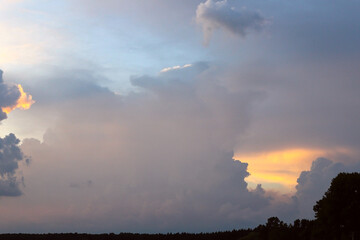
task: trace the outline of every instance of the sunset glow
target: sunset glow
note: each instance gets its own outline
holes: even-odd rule
[[[248,154],[243,154],[235,155],[235,159],[248,163],[248,171],[251,173],[247,180],[250,185],[261,184],[280,184],[289,190],[293,190],[297,182],[297,179],[302,171],[310,167],[312,161],[323,154],[323,150],[309,149],[303,149],[288,149],[269,152],[264,152]]]
[[[13,110],[17,108],[24,110],[26,110],[30,108],[31,106],[35,101],[33,100],[31,95],[25,92],[20,84],[18,84],[18,88],[20,93],[20,96],[16,104],[17,105],[15,105],[8,107],[2,108],[2,111],[8,114]]]

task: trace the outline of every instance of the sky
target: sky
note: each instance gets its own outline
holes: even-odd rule
[[[360,171],[360,44],[360,1],[322,0],[287,1],[283,0],[130,0],[62,0],[0,0],[0,138],[0,233],[92,232],[204,232],[254,227],[265,222],[268,217],[276,216],[289,223],[298,218],[314,218],[312,207],[324,194],[333,178],[340,172]]]

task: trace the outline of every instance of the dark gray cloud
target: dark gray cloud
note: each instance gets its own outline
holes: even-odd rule
[[[20,94],[18,87],[15,85],[10,85],[5,83],[3,79],[3,72],[4,71],[0,70],[0,121],[6,119],[7,117],[6,113],[4,112],[3,112],[2,108],[10,107],[14,105],[16,105],[18,98],[19,100]]]
[[[267,4],[251,1],[241,3],[255,8],[263,6],[262,10],[266,16],[273,16],[273,23],[270,27],[271,38],[263,39],[255,45],[260,50],[245,54],[243,49],[240,54],[246,55],[247,61],[232,63],[232,70],[227,68],[227,74],[224,78],[230,89],[253,89],[265,91],[267,97],[257,109],[251,126],[249,138],[243,146],[244,151],[252,149],[261,150],[292,148],[300,147],[318,149],[342,147],[356,149],[360,146],[360,131],[356,123],[360,121],[360,113],[356,110],[360,105],[360,98],[358,93],[360,89],[360,82],[358,78],[360,71],[357,64],[360,60],[360,49],[358,44],[360,37],[360,18],[357,13],[360,9],[359,2],[345,2],[335,0],[324,9],[324,1],[307,1],[300,3],[283,4],[282,2]]]
[[[266,73],[267,67],[248,66],[238,67],[246,70],[233,72],[228,79],[234,78],[229,87],[242,89],[247,88],[265,91],[266,99],[258,107],[250,129],[248,139],[242,147],[244,150],[265,151],[272,149],[297,148],[327,149],[341,147],[356,149],[360,146],[360,130],[356,127],[360,117],[360,112],[355,110],[360,106],[360,97],[357,93],[360,89],[360,82],[356,80],[360,72],[352,61],[342,61],[326,64],[326,68],[322,63],[313,63],[310,59],[308,63],[295,61],[278,67],[273,65],[273,69]]]
[[[260,13],[253,11],[248,10],[244,8],[240,9],[237,9],[230,4],[227,0],[218,1],[214,0],[207,0],[207,1],[198,5],[196,12],[196,19],[197,23],[201,25],[203,30],[204,38],[204,43],[208,44],[212,35],[214,31],[218,29],[222,29],[231,33],[239,35],[243,37],[247,35],[249,31],[260,30],[265,25],[266,21],[264,17]]]
[[[24,159],[23,153],[18,146],[20,142],[14,134],[10,133],[10,134],[0,139],[0,196],[18,196],[22,194],[19,185],[23,181],[23,177],[20,182],[16,175],[16,171],[18,168],[18,162]],[[3,78],[3,72],[4,71],[0,70],[0,121],[7,118],[7,114],[1,109],[3,108],[15,106],[20,96],[20,91],[16,85],[11,85],[4,83]],[[30,162],[26,158],[26,163]]]
[[[324,62],[341,61],[359,58],[360,49],[357,43],[360,39],[359,22],[360,18],[358,14],[360,7],[360,3],[357,1],[346,2],[338,0],[331,1],[327,7],[323,7],[326,1],[319,0],[317,1],[307,1],[300,3],[291,4],[287,6],[287,10],[276,16],[277,25],[273,27],[273,36],[278,49],[284,49],[291,58],[311,61],[316,62]]]
[[[18,196],[22,194],[21,189],[20,191],[19,184],[22,182],[17,179],[16,172],[18,168],[18,162],[24,159],[24,157],[18,145],[20,141],[16,138],[14,134],[10,134],[0,139],[0,196]]]

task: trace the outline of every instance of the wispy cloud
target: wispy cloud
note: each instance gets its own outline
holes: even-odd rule
[[[177,70],[190,67],[193,65],[191,64],[186,64],[182,66],[178,65],[176,66],[163,68],[160,72],[162,72],[162,73],[174,70]]]

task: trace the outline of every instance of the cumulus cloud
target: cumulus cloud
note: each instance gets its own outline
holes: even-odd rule
[[[318,158],[313,162],[309,171],[303,171],[300,175],[298,179],[296,188],[297,192],[294,198],[299,215],[300,218],[314,218],[314,213],[312,207],[315,205],[316,201],[320,200],[326,191],[330,186],[331,180],[335,177],[341,172],[360,172],[360,163],[352,164],[346,164],[339,162],[335,162],[331,160],[324,158]]]
[[[204,38],[204,43],[208,44],[212,35],[215,30],[219,29],[244,37],[251,31],[256,30],[261,30],[266,22],[265,18],[261,14],[257,12],[248,10],[244,8],[240,9],[237,9],[231,6],[227,0],[218,1],[212,0],[206,0],[206,2],[200,3],[197,8],[196,13],[196,19],[197,23],[201,25],[203,30]]]
[[[23,178],[19,181],[16,175],[16,171],[18,168],[18,162],[24,159],[23,153],[18,146],[20,140],[12,133],[0,139],[0,196],[18,196],[22,194],[18,184],[22,181],[23,183]],[[13,109],[19,107],[26,108],[30,107],[33,102],[30,95],[28,97],[23,91],[21,85],[14,85],[6,84],[3,80],[3,72],[4,71],[0,70],[0,121],[7,118],[7,113]],[[26,162],[30,161],[27,158]]]
[[[17,86],[15,85],[11,85],[4,83],[3,76],[3,72],[4,71],[0,70],[0,121],[5,119],[7,118],[7,114],[2,110],[5,108],[10,107],[16,105],[17,101],[18,100],[20,96],[20,92]]]
[[[57,125],[45,134],[43,143],[32,141],[24,141],[22,148],[25,153],[31,155],[34,160],[32,167],[25,176],[29,190],[24,197],[41,195],[42,188],[48,190],[49,199],[45,203],[40,201],[38,207],[64,212],[65,216],[48,220],[49,216],[43,216],[45,228],[49,221],[66,221],[68,217],[79,219],[83,231],[94,231],[86,227],[88,221],[101,221],[103,228],[96,231],[111,231],[114,227],[128,231],[209,231],[213,229],[231,229],[240,226],[252,226],[266,219],[270,215],[274,215],[271,198],[266,196],[260,187],[253,191],[248,189],[245,179],[249,174],[247,170],[248,164],[233,159],[233,147],[239,135],[245,131],[251,117],[252,105],[261,99],[261,94],[254,92],[231,92],[222,87],[212,75],[210,65],[202,63],[195,63],[188,67],[152,76],[133,77],[131,81],[139,90],[123,96],[100,90],[92,92],[90,96],[74,100],[70,103],[61,107],[62,115]],[[89,179],[94,183],[91,188],[76,187]],[[73,231],[72,224],[64,224],[64,231]],[[178,71],[186,71],[187,78],[180,78]],[[53,205],[51,196],[55,197]]]
[[[18,146],[20,140],[16,138],[14,134],[10,134],[5,137],[0,139],[0,196],[18,196],[22,194],[21,189],[20,191],[19,185],[24,179],[18,180],[16,175],[16,171],[18,168],[18,162],[24,159],[23,153]]]
[[[0,70],[0,121],[6,119],[7,117],[7,113],[11,112],[13,109],[18,108],[25,109],[29,109],[30,107],[34,102],[31,95],[27,95],[23,90],[22,86],[20,84],[18,85],[12,85],[4,83],[3,78],[3,72],[4,71]]]
[[[33,230],[31,216],[36,213],[38,217],[38,231],[112,231],[116,229],[127,231],[160,232],[175,231],[206,231],[255,226],[272,216],[278,216],[282,219],[292,222],[295,218],[312,216],[312,205],[318,200],[333,176],[342,169],[338,163],[329,164],[328,160],[317,160],[310,171],[301,175],[298,181],[297,194],[292,198],[264,190],[260,185],[254,191],[248,188],[246,179],[249,175],[247,163],[233,160],[233,149],[243,138],[252,120],[254,107],[264,102],[263,92],[246,89],[227,88],[219,75],[214,74],[214,67],[209,63],[200,62],[184,68],[177,68],[151,76],[132,77],[131,82],[137,90],[126,95],[115,94],[108,89],[98,86],[97,81],[85,81],[92,74],[81,72],[76,75],[63,73],[59,78],[64,81],[56,81],[57,86],[44,93],[55,97],[59,89],[71,97],[71,101],[65,101],[59,104],[54,101],[59,117],[57,124],[46,132],[43,143],[35,140],[25,140],[21,149],[35,160],[32,167],[23,172],[27,183],[26,193],[23,197],[25,213],[20,216],[27,223],[21,228]],[[10,214],[12,205],[7,202],[7,208],[0,208],[5,213]],[[25,204],[28,199],[38,199],[31,207]],[[85,183],[90,179],[94,183],[89,188]],[[48,189],[45,199],[43,189]],[[94,229],[98,222],[102,227]],[[69,80],[74,87],[69,89]],[[321,193],[311,197],[314,192]],[[55,221],[57,227],[51,226]],[[50,208],[53,214],[48,214]]]

